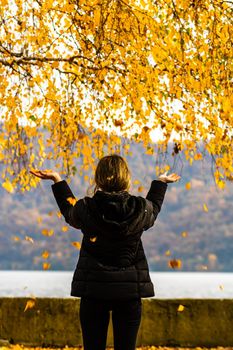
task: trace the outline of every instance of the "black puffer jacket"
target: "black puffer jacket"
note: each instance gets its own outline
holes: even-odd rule
[[[67,223],[76,228],[81,230],[84,236],[82,242],[79,259],[73,277],[71,295],[80,297],[86,296],[104,299],[128,299],[142,297],[149,297],[154,296],[154,290],[153,285],[150,279],[148,266],[141,240],[142,233],[153,225],[156,218],[161,208],[167,187],[167,184],[156,180],[152,181],[151,186],[146,198],[131,195],[127,192],[113,193],[109,193],[97,191],[92,198],[88,197],[78,200],[73,207],[66,198],[75,197],[65,180],[52,185],[53,192],[58,205]]]

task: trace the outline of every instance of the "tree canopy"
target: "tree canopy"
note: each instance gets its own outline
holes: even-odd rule
[[[0,136],[0,161],[4,163],[3,186],[10,191],[18,185],[24,190],[36,185],[38,180],[30,176],[27,170],[31,167],[41,167],[45,159],[53,159],[59,168],[62,163],[64,172],[76,173],[75,161],[78,157],[83,159],[83,169],[94,168],[96,158],[110,152],[129,152],[127,141],[122,147],[122,137],[144,143],[146,153],[166,152],[169,142],[173,143],[173,156],[183,153],[188,162],[202,159],[206,152],[213,157],[215,178],[219,187],[223,187],[226,179],[232,179],[233,173],[232,129],[233,125],[232,106],[232,73],[233,69],[232,38],[233,1],[215,0],[22,0],[1,0],[0,15],[0,111],[1,115]],[[157,130],[159,136],[155,145],[152,141],[153,130]]]

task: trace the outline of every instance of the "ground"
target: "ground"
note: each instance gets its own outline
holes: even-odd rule
[[[147,346],[143,347],[138,347],[137,350],[233,350],[233,347],[226,347],[208,348],[200,347],[190,348],[178,347],[174,348],[170,347],[162,347],[150,346]],[[59,348],[53,349],[55,348],[50,348],[32,347],[28,347],[21,345],[12,345],[8,346],[0,346],[0,350],[83,350],[83,348],[82,347],[78,347],[72,348],[71,347]],[[114,350],[113,348],[109,348],[106,350]]]

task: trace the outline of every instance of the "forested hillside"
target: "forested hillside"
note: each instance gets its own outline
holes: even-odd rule
[[[181,271],[233,271],[233,265],[233,200],[233,184],[229,182],[224,190],[220,190],[215,186],[211,171],[211,161],[207,159],[203,162],[196,162],[191,166],[186,164],[177,155],[177,159],[170,159],[170,164],[173,170],[179,173],[182,177],[181,182],[174,184],[169,184],[163,207],[155,226],[144,234],[143,239],[144,245],[149,261],[151,270],[164,271],[171,270],[167,263],[172,259],[180,259],[182,263]],[[1,214],[0,231],[0,269],[43,269],[43,263],[45,269],[60,270],[69,270],[74,269],[79,251],[72,243],[81,241],[82,235],[80,231],[68,227],[63,218],[59,217],[58,209],[51,190],[51,181],[44,181],[39,187],[28,192],[10,194],[0,187],[1,200],[0,205]],[[156,156],[145,155],[143,148],[139,145],[132,145],[133,156],[127,157],[133,178],[131,193],[145,196],[151,181],[155,176]],[[72,178],[71,185],[74,194],[79,198],[85,194],[88,185],[80,175],[76,175]]]

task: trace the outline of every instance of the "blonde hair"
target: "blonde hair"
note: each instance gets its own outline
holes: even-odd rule
[[[94,193],[99,189],[106,192],[113,192],[128,191],[130,186],[130,181],[131,175],[127,163],[124,158],[116,154],[112,154],[114,155],[109,155],[102,158],[99,161],[96,168],[94,180],[95,180],[95,186]]]

